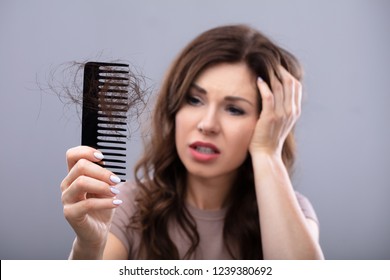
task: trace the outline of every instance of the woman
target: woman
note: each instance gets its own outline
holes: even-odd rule
[[[76,147],[67,151],[67,159],[69,172],[61,184],[64,215],[75,231],[76,235],[70,258],[81,259],[322,259],[323,255],[318,241],[319,231],[315,213],[307,199],[293,190],[290,178],[295,156],[294,140],[292,131],[301,109],[301,69],[296,59],[256,30],[244,25],[234,25],[215,28],[205,32],[193,40],[175,60],[166,76],[158,97],[152,121],[152,134],[145,146],[145,151],[135,168],[135,182],[119,184],[118,178],[109,171],[95,164],[105,157],[98,151],[89,147]]]

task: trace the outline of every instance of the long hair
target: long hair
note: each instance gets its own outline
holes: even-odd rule
[[[235,63],[244,62],[255,75],[260,76],[271,88],[270,79],[272,72],[279,78],[278,65],[283,65],[296,79],[301,80],[302,73],[301,68],[296,58],[285,50],[279,47],[258,31],[245,25],[233,25],[214,28],[201,34],[188,44],[173,62],[165,77],[156,102],[151,127],[151,134],[145,145],[145,151],[135,167],[134,173],[136,182],[140,189],[137,199],[138,210],[132,220],[132,225],[141,231],[141,240],[139,257],[146,259],[179,259],[178,250],[169,235],[168,228],[171,221],[175,220],[190,240],[191,245],[183,258],[190,258],[195,251],[199,243],[199,237],[195,222],[185,207],[186,169],[180,160],[176,150],[175,137],[175,116],[183,103],[191,85],[199,74],[207,68],[220,63]],[[229,208],[225,219],[223,235],[225,244],[232,258],[239,259],[263,259],[262,250],[258,209],[255,193],[253,169],[249,152],[248,157],[239,169],[239,173],[233,187],[232,192],[234,199]],[[284,143],[282,151],[282,159],[288,171],[292,171],[295,155],[295,143],[292,131]],[[258,104],[261,112],[261,99]]]

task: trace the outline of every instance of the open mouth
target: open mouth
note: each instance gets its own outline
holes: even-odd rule
[[[209,154],[207,155],[215,154],[219,154],[220,152],[216,146],[210,143],[199,142],[195,142],[189,146],[191,148],[197,152],[203,154]]]
[[[205,154],[214,154],[217,152],[211,148],[207,147],[197,146],[195,149],[197,152]]]

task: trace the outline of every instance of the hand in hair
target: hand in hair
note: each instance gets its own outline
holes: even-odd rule
[[[260,152],[270,155],[281,156],[283,145],[288,135],[291,131],[296,121],[300,115],[301,107],[302,87],[300,82],[296,79],[283,67],[279,66],[279,79],[275,75],[271,75],[271,90],[265,81],[259,78],[257,83],[262,99],[262,111],[254,132],[250,147],[251,154]]]
[[[76,237],[70,258],[75,258],[90,259],[101,258],[106,243],[110,225],[115,207],[122,202],[115,199],[115,194],[118,190],[113,186],[121,180],[111,172],[104,168],[94,163],[102,160],[103,156],[99,151],[90,147],[82,146],[68,149],[66,156],[68,167],[68,173],[61,183],[63,209],[65,217],[76,233]]]
[[[272,91],[265,81],[259,80],[258,85],[262,100],[262,111],[256,126],[250,146],[250,150],[254,171],[256,196],[258,204],[260,224],[263,248],[264,259],[323,259],[323,254],[318,242],[318,226],[311,219],[304,216],[297,200],[286,166],[286,162],[282,161],[283,148],[300,114],[301,106],[302,88],[300,82],[293,77],[285,68],[279,66],[277,75],[272,75],[270,81]]]

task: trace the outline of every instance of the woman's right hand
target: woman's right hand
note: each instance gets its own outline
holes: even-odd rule
[[[64,215],[67,220],[74,230],[77,237],[74,245],[73,252],[77,246],[78,251],[87,250],[91,253],[101,254],[104,248],[115,208],[122,202],[114,197],[119,192],[114,186],[121,181],[112,172],[94,163],[100,162],[103,158],[102,153],[93,148],[85,146],[78,146],[68,150],[66,154],[68,169],[68,173],[61,183],[62,199]]]

